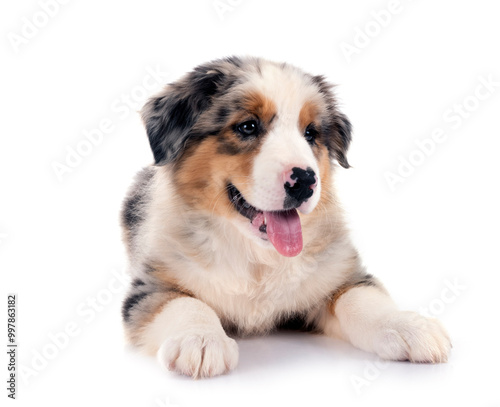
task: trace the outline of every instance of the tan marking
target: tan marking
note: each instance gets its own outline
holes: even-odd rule
[[[244,96],[243,101],[243,106],[246,112],[252,114],[256,116],[265,124],[270,124],[277,112],[276,106],[273,101],[268,98],[257,92],[249,92]]]
[[[319,109],[316,103],[310,101],[306,101],[303,105],[299,114],[299,127],[303,132],[309,124],[313,123],[317,120]]]
[[[384,294],[389,295],[389,294],[385,288],[377,279],[372,276],[371,279],[372,284],[369,285],[364,283],[363,280],[359,280],[353,283],[349,283],[344,285],[340,287],[334,292],[332,294],[328,300],[327,305],[330,312],[333,316],[335,313],[335,307],[336,303],[340,297],[348,291],[354,288],[359,287],[368,286],[373,287],[379,290]],[[349,260],[352,260],[353,264],[359,265],[359,257],[356,255]]]
[[[197,209],[204,210],[229,218],[238,215],[227,197],[227,183],[231,182],[238,188],[243,195],[248,194],[251,187],[249,183],[254,159],[259,149],[255,148],[251,151],[231,156],[225,155],[218,152],[218,142],[217,137],[208,137],[198,144],[191,146],[189,154],[185,156],[175,171],[177,190],[186,203]],[[237,136],[231,136],[232,131],[228,130],[224,137],[231,137],[237,143]]]
[[[249,182],[255,157],[258,154],[263,137],[258,137],[254,140],[243,140],[235,134],[230,123],[235,124],[249,119],[249,114],[255,116],[265,125],[270,125],[277,112],[274,102],[257,92],[248,92],[242,98],[242,110],[235,112],[227,126],[216,136],[208,137],[199,143],[189,146],[175,170],[176,185],[179,193],[187,203],[197,209],[204,209],[216,214],[231,218],[237,214],[227,197],[227,182],[233,183],[243,195],[248,195],[252,186]],[[224,153],[224,147],[239,152],[236,154],[230,154]]]
[[[332,315],[335,315],[335,307],[336,303],[341,296],[352,288],[356,286],[354,285],[349,285],[340,288],[332,294],[332,295],[328,300],[327,306],[329,311]]]

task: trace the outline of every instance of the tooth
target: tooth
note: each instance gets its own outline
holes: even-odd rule
[[[265,216],[264,217],[264,225],[267,225],[267,220]]]

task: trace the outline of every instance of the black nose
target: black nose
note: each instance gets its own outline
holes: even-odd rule
[[[286,192],[286,196],[284,204],[284,209],[298,208],[302,203],[307,201],[313,194],[317,183],[317,179],[313,170],[309,167],[305,170],[295,166],[288,174],[285,174],[286,180],[284,187]]]

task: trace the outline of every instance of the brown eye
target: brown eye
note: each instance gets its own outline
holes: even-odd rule
[[[305,131],[304,136],[306,140],[307,141],[311,144],[313,144],[318,134],[318,132],[315,128],[313,124],[309,124],[311,125],[308,125]]]
[[[245,137],[256,136],[258,132],[258,124],[256,120],[249,120],[237,125],[236,129],[241,135]]]

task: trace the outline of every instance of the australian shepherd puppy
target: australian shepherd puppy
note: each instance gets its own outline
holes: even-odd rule
[[[122,224],[134,282],[123,305],[123,318],[127,336],[134,345],[157,357],[164,367],[192,377],[209,377],[235,369],[238,359],[238,347],[233,337],[240,335],[264,334],[284,326],[308,329],[345,340],[357,347],[386,359],[419,362],[445,362],[451,347],[447,334],[438,321],[398,309],[380,282],[365,271],[351,242],[335,192],[333,178],[338,166],[349,168],[346,154],[351,138],[351,126],[346,116],[339,111],[331,87],[322,76],[312,76],[293,66],[255,58],[231,57],[201,65],[148,101],[142,113],[155,163],[140,172],[123,205]]]

